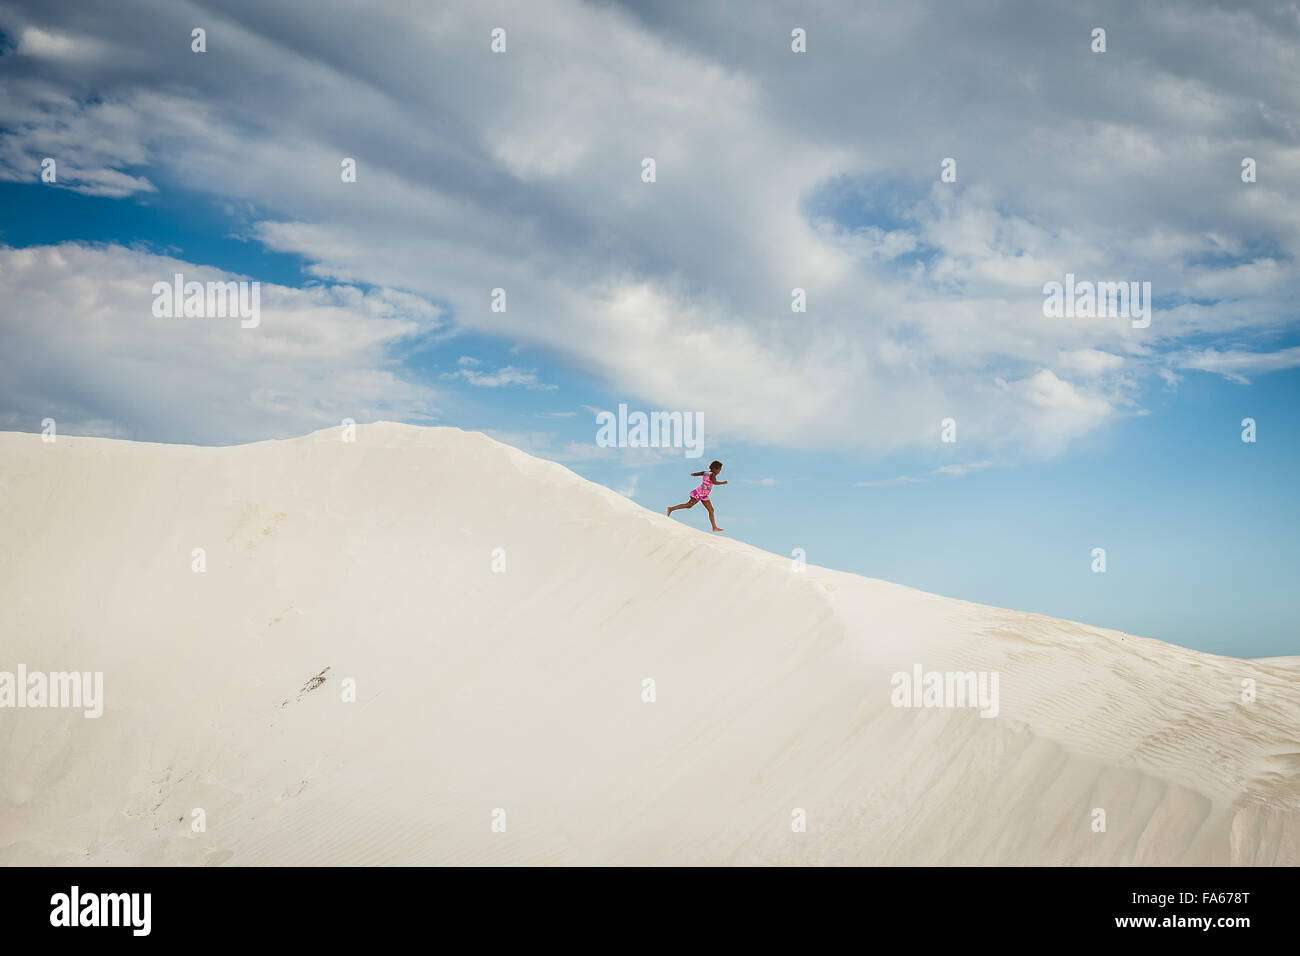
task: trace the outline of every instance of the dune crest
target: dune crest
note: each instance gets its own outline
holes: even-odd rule
[[[1300,658],[1233,660],[1094,627],[964,602],[792,561],[667,519],[575,474],[473,432],[382,423],[357,427],[355,443],[331,428],[298,439],[216,448],[0,432],[0,672],[103,673],[102,716],[71,708],[0,708],[0,864],[1300,864]],[[996,716],[970,706],[899,706],[897,679],[920,672],[997,675]]]

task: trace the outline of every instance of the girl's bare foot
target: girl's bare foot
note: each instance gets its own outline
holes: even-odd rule
[[[723,531],[724,531],[724,529],[715,527],[711,530],[715,533],[719,533]]]
[[[672,508],[668,507],[665,512],[666,516],[671,516],[671,512]]]

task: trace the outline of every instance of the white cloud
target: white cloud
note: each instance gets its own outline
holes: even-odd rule
[[[851,4],[826,12],[811,36],[837,40],[804,56],[770,54],[790,29],[778,5],[754,4],[743,20],[710,5],[660,12],[559,1],[541,6],[495,3],[428,10],[413,18],[401,3],[372,3],[365,18],[336,17],[269,3],[233,7],[221,20],[220,55],[189,53],[189,8],[129,6],[107,19],[92,5],[0,11],[0,29],[93,38],[124,53],[117,59],[31,58],[41,69],[11,74],[0,95],[0,176],[34,180],[40,156],[57,155],[70,188],[122,197],[166,181],[221,198],[252,238],[308,260],[310,275],[447,302],[457,325],[589,373],[639,407],[703,411],[709,436],[881,452],[932,445],[941,418],[957,417],[965,441],[1050,452],[1134,409],[1138,377],[1155,378],[1150,354],[1188,338],[1292,323],[1295,257],[1267,255],[1225,270],[1187,264],[1206,256],[1243,255],[1257,236],[1287,250],[1300,238],[1300,161],[1290,93],[1300,76],[1294,59],[1254,14],[1190,6],[1174,25],[1163,10],[1134,10],[1143,54],[1086,73],[1062,68],[1053,43],[1039,43],[1013,8],[975,11],[922,3],[869,15]],[[1145,332],[1120,323],[1045,320],[1040,285],[1065,274],[1151,281],[1157,296],[1234,297],[1160,312]],[[454,375],[479,387],[540,387],[535,370],[462,365]],[[1247,188],[1222,157],[1268,150],[1268,176]],[[482,25],[494,17],[510,21],[510,53],[491,55]],[[1086,14],[1060,2],[1049,17],[1055,35],[1089,26]],[[938,160],[957,152],[959,182],[938,184]],[[257,401],[283,415],[289,391],[264,387]],[[834,209],[809,208],[836,183],[846,184]],[[339,182],[342,156],[358,159],[357,183]],[[790,313],[790,290],[807,289],[809,312]],[[489,290],[508,289],[508,311],[490,311]],[[658,183],[640,181],[642,157],[657,159]]]
[[[1090,431],[1100,423],[1120,414],[1120,410],[1109,396],[1094,388],[1078,386],[1060,378],[1049,369],[1043,369],[1026,379],[1012,382],[999,379],[996,386],[1013,402],[1023,430],[1022,445],[1040,454],[1057,454],[1072,440]]]
[[[1058,353],[1059,364],[1088,378],[1094,378],[1118,371],[1125,366],[1125,357],[1096,349],[1075,349],[1073,350],[1063,350]]]
[[[22,31],[18,44],[17,51],[20,55],[38,57],[80,59],[89,59],[99,54],[102,50],[102,46],[92,38],[83,36],[76,37],[59,32],[42,30],[36,27],[28,27]]]
[[[639,474],[633,474],[621,488],[617,489],[617,493],[625,497],[634,499],[640,476]]]
[[[993,463],[989,461],[977,461],[969,463],[942,465],[932,470],[931,475],[953,478],[959,477],[991,467]],[[929,478],[925,477],[903,476],[879,481],[855,483],[855,487],[884,487],[928,482]]]
[[[992,466],[992,461],[978,461],[964,464],[953,464],[941,466],[934,469],[934,473],[948,477],[959,477],[973,472],[982,470]]]
[[[503,387],[517,385],[532,389],[547,390],[557,387],[539,381],[534,371],[521,369],[511,366],[506,366],[493,371],[480,371],[473,367],[463,367],[452,373],[446,373],[442,377],[448,379],[461,379],[477,387]],[[463,357],[460,361],[463,366],[467,364]],[[482,364],[473,360],[474,365]]]
[[[99,247],[70,243],[52,247],[0,248],[0,300],[23,303],[22,310],[6,309],[0,316],[5,348],[0,351],[0,407],[12,409],[11,426],[34,431],[44,416],[55,417],[62,432],[217,444],[304,433],[342,420],[427,419],[436,414],[434,391],[406,381],[391,351],[437,328],[440,313],[422,299],[390,290],[363,291],[352,287],[293,289],[262,283],[259,327],[242,329],[239,319],[159,319],[152,316],[153,284],[179,273],[201,282],[243,278],[199,265],[114,246]]]
[[[1213,372],[1240,384],[1251,384],[1250,376],[1275,371],[1300,367],[1300,347],[1293,347],[1272,352],[1249,352],[1237,350],[1219,351],[1212,349],[1186,352],[1177,357],[1176,364],[1184,369]]]

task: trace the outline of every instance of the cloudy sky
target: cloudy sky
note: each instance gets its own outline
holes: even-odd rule
[[[716,499],[727,531],[773,551],[978,601],[1070,617],[1205,649],[1255,656],[1300,652],[1295,620],[1300,353],[1296,305],[1300,185],[1300,12],[1287,3],[499,3],[81,2],[0,4],[0,428],[34,431],[50,416],[64,433],[215,445],[299,434],[353,417],[472,427],[561,462],[654,508],[682,500],[699,465],[674,453],[596,447],[594,412],[618,406],[703,413],[709,457],[723,458],[732,481]],[[179,272],[193,280],[247,279],[261,282],[261,324],[154,317],[152,285]],[[1043,286],[1070,273],[1080,280],[1150,282],[1155,309],[1145,329],[1122,317],[1045,317]],[[1107,549],[1107,573],[1090,570],[1095,547]],[[1240,440],[1245,417],[1257,421],[1257,442]],[[955,421],[956,442],[940,441],[942,420]],[[791,311],[793,289],[805,290],[807,311]],[[506,311],[492,310],[492,289],[505,289]],[[342,160],[355,160],[356,182],[343,182]]]

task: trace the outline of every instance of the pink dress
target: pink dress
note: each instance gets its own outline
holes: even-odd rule
[[[700,486],[696,489],[689,493],[690,497],[698,501],[704,501],[708,500],[713,482],[713,477],[711,472],[705,472]]]

